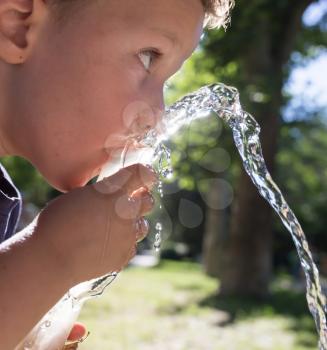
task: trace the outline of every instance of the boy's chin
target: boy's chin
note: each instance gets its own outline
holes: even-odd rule
[[[65,193],[77,188],[83,187],[88,184],[90,180],[91,180],[99,174],[100,170],[100,168],[97,169],[92,171],[78,176],[76,176],[76,174],[72,176],[65,176],[61,178],[55,179],[48,179],[49,184],[57,190],[61,192]]]

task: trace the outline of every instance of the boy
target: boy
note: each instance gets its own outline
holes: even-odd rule
[[[123,268],[134,254],[136,241],[147,235],[148,226],[143,216],[151,210],[153,202],[150,192],[156,177],[152,170],[140,165],[131,166],[94,186],[86,185],[110,159],[112,152],[122,149],[129,138],[142,136],[146,131],[157,126],[164,109],[162,92],[164,82],[177,71],[198,45],[204,23],[219,26],[225,23],[232,0],[9,0],[0,0],[0,155],[17,155],[28,159],[41,173],[51,185],[64,193],[46,206],[28,227],[8,239],[12,232],[6,232],[6,240],[0,245],[0,349],[14,349],[17,344],[68,289],[80,282]]]

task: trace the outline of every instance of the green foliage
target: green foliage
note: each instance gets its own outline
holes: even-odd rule
[[[2,157],[1,162],[4,166],[10,175],[17,188],[22,192],[23,198],[26,202],[31,202],[37,206],[42,207],[46,202],[49,198],[53,190],[51,188],[45,181],[38,171],[28,162],[24,159],[19,157]]]
[[[327,132],[327,125],[318,119],[301,122],[299,121],[283,125],[281,130],[279,146],[280,149],[277,156],[278,183],[287,195],[285,196],[298,217],[304,229],[310,237],[311,240],[316,243],[322,248],[327,246],[327,240],[324,233],[327,222],[327,209],[326,205],[327,199],[327,140],[326,136]]]
[[[194,52],[191,58],[186,61],[183,66],[181,70],[177,73],[169,80],[168,85],[169,87],[166,94],[166,103],[171,104],[179,98],[186,94],[199,88],[204,85],[216,82],[218,78],[214,71],[215,65],[215,61],[209,57],[208,58],[205,51],[199,47],[199,49]]]

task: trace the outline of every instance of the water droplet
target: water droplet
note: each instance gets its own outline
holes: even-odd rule
[[[161,246],[161,238],[157,239],[156,240],[154,243],[154,247],[157,252],[160,250]]]
[[[51,321],[50,320],[46,320],[42,323],[41,328],[45,329],[43,328],[49,328],[51,325]]]
[[[162,181],[159,181],[158,186],[158,192],[161,198],[163,198],[163,185]]]
[[[159,222],[157,222],[156,227],[155,225],[156,231],[155,238],[154,247],[157,253],[160,250],[162,241],[162,235],[161,237],[162,230],[163,228],[161,223]]]

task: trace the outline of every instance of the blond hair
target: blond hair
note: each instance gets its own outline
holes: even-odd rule
[[[205,21],[204,23],[205,27],[210,28],[210,29],[223,27],[226,28],[230,22],[230,13],[235,4],[234,0],[200,0],[204,8],[205,14]],[[84,2],[93,0],[49,0],[50,4],[60,8],[60,9],[64,11],[60,11],[60,17],[67,17],[63,15],[69,7],[73,4],[77,6]]]
[[[202,4],[203,4],[206,16],[205,17],[205,26],[209,28],[218,28],[222,27],[226,28],[230,22],[230,13],[235,4],[234,0],[201,0]]]

